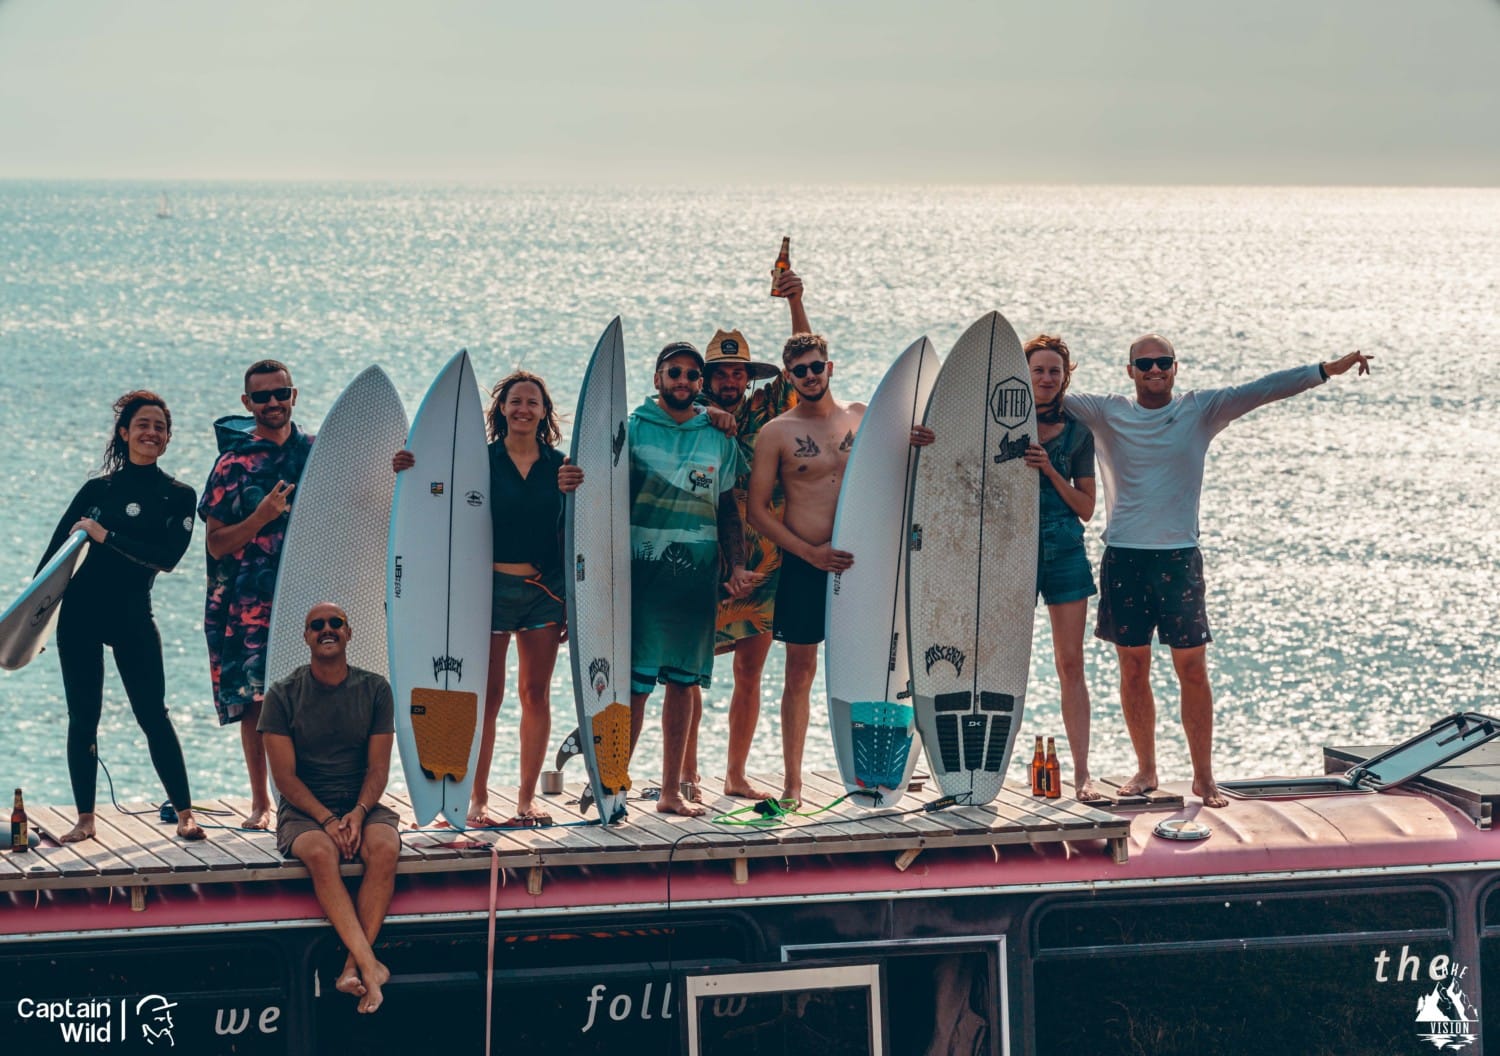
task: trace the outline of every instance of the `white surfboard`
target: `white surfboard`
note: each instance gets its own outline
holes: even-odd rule
[[[71,578],[88,552],[88,535],[80,530],[72,534],[15,600],[0,616],[0,669],[19,670],[42,652],[56,622],[60,604]]]
[[[328,600],[343,607],[349,617],[352,635],[347,654],[348,663],[387,677],[388,671],[384,565],[395,476],[390,457],[406,443],[406,412],[391,380],[379,366],[369,366],[346,386],[325,417],[298,483],[281,555],[269,629],[266,680],[268,685],[309,662],[309,650],[303,638],[304,620],[311,606]]]
[[[487,678],[492,598],[492,529],[485,424],[477,383],[466,351],[458,353],[436,378],[417,411],[405,446],[416,457],[413,468],[397,475],[391,513],[387,573],[389,651],[398,746],[416,822],[425,825],[440,813],[456,828],[464,828],[480,743],[480,729]]]
[[[908,682],[905,563],[910,487],[917,456],[909,441],[911,427],[921,421],[939,368],[939,358],[925,336],[914,343],[893,363],[868,404],[846,466],[831,538],[832,546],[855,554],[854,566],[829,578],[824,653],[830,725],[838,767],[851,801],[869,807],[893,807],[899,802],[921,755]]]
[[[629,680],[631,642],[630,467],[627,445],[625,367],[620,321],[617,316],[602,335],[586,370],[575,417],[570,459],[585,471],[585,483],[565,499],[565,554],[569,562],[566,597],[569,617],[569,649],[579,725],[577,744],[586,763],[600,819],[607,825],[625,816],[630,750],[630,711]]]
[[[1022,719],[1030,665],[1039,517],[1037,473],[1023,462],[1026,447],[1036,439],[1035,411],[1026,360],[1012,327],[999,313],[990,313],[971,326],[959,339],[938,375],[924,418],[937,440],[919,451],[913,488],[908,549],[908,641],[914,707],[929,765],[943,792],[970,804],[988,803],[999,793]]]

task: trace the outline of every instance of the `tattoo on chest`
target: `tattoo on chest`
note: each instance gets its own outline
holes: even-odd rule
[[[852,448],[854,441],[854,432],[848,431],[838,447],[838,452],[847,452]]]
[[[795,438],[796,446],[794,457],[801,458],[811,458],[819,455],[822,451],[811,436]]]

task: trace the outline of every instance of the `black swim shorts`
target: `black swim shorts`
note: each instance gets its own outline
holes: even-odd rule
[[[1100,593],[1095,636],[1124,648],[1151,645],[1153,631],[1162,643],[1173,648],[1194,648],[1212,641],[1206,610],[1206,591],[1201,551],[1195,547],[1175,549],[1138,549],[1107,547],[1100,568]]]
[[[775,640],[791,644],[818,644],[824,640],[828,573],[783,550],[780,578],[776,595],[773,623],[773,636]]]

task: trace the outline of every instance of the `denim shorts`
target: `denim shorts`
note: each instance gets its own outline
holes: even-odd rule
[[[1076,518],[1042,523],[1039,541],[1037,592],[1047,605],[1060,605],[1088,598],[1098,592],[1083,540],[1083,525]]]

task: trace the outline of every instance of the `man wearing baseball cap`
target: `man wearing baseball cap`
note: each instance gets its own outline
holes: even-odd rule
[[[689,341],[669,343],[657,357],[654,380],[657,396],[646,400],[628,419],[631,482],[632,616],[631,697],[632,751],[643,727],[646,701],[658,683],[665,687],[662,715],[663,769],[658,811],[695,817],[704,811],[682,795],[683,769],[694,711],[693,690],[711,684],[721,555],[731,570],[726,588],[732,596],[743,596],[755,578],[746,572],[742,523],[731,489],[746,469],[736,441],[720,432],[694,405],[702,385],[704,358]]]
[[[714,336],[706,349],[704,394],[698,400],[733,414],[737,428],[735,434],[746,469],[734,482],[733,493],[744,528],[747,572],[759,577],[744,597],[735,597],[722,590],[717,610],[715,654],[733,653],[734,686],[728,711],[728,746],[724,788],[726,795],[756,799],[769,798],[773,793],[752,786],[745,771],[759,715],[762,670],[769,651],[781,554],[774,543],[749,527],[744,515],[749,470],[759,429],[796,403],[796,393],[778,365],[752,360],[748,342],[739,330],[720,330]],[[788,268],[777,279],[777,294],[788,301],[793,334],[811,329],[803,303],[803,281]],[[689,742],[682,790],[685,797],[698,802],[695,720]],[[772,497],[773,508],[779,518],[783,500],[779,486]],[[750,384],[769,378],[771,383],[751,391]],[[701,691],[695,703],[695,718],[701,718]]]

